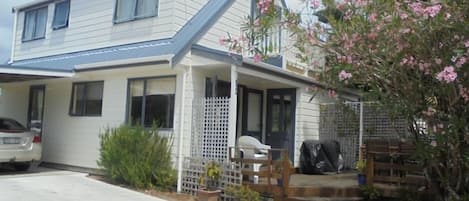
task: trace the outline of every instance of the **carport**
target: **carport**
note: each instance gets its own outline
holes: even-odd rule
[[[38,85],[26,85],[30,89],[28,94],[27,88],[23,89],[18,88],[17,86],[26,86],[21,84],[21,82],[44,79],[65,78],[74,76],[74,72],[60,69],[54,69],[39,67],[30,67],[6,65],[0,65],[0,104],[1,112],[0,116],[6,116],[17,120],[23,123],[28,127],[42,133],[42,123],[44,111],[45,91],[46,87],[44,84]],[[2,100],[1,96],[6,96],[12,99],[9,101]],[[16,83],[20,83],[20,85],[16,85]],[[12,96],[17,98],[11,98]]]
[[[34,67],[15,66],[9,65],[0,65],[0,83],[20,82],[41,79],[46,79],[57,78],[72,77],[75,73],[72,71],[57,69],[42,68]]]

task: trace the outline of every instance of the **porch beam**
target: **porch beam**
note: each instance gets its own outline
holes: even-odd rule
[[[229,120],[228,135],[229,133],[228,140],[228,147],[232,147],[235,146],[236,142],[236,131],[237,111],[237,95],[238,75],[237,69],[238,67],[232,63],[231,68],[231,85],[229,111]]]

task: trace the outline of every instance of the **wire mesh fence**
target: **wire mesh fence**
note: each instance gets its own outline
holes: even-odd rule
[[[349,102],[344,104],[335,103],[333,104],[320,104],[320,121],[319,132],[320,140],[334,140],[339,142],[344,160],[344,166],[347,168],[355,168],[356,162],[359,158],[360,132],[362,135],[362,141],[373,139],[397,139],[408,136],[407,135],[408,122],[403,117],[391,117],[379,104],[371,102]]]

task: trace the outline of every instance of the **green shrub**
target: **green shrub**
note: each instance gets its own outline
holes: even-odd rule
[[[261,200],[260,195],[259,193],[250,189],[249,187],[245,186],[236,187],[230,186],[224,191],[229,195],[233,196],[237,199],[235,200],[244,201],[259,201]]]
[[[370,200],[368,201],[375,200],[381,200],[382,194],[382,193],[378,188],[371,186],[360,186],[360,188],[362,195],[365,201],[366,200]]]
[[[100,136],[101,144],[100,153],[100,157],[98,161],[98,165],[103,168],[105,173],[113,180],[119,182],[124,183],[137,188],[150,188],[155,187],[165,189],[169,188],[176,182],[175,171],[172,167],[170,152],[171,145],[169,138],[158,136],[156,128],[146,129],[139,126],[134,126],[123,125],[118,128],[108,129]]]

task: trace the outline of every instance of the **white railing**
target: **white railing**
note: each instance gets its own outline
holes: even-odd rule
[[[270,29],[266,34],[261,37],[258,37],[257,40],[253,41],[248,41],[251,42],[251,46],[253,45],[258,48],[261,52],[265,54],[274,56],[279,55],[282,53],[282,33],[283,35],[281,28],[277,26]],[[243,51],[243,56],[252,57],[255,53],[252,51],[245,51],[244,53]],[[245,36],[248,31],[246,28],[241,30],[243,36]]]

